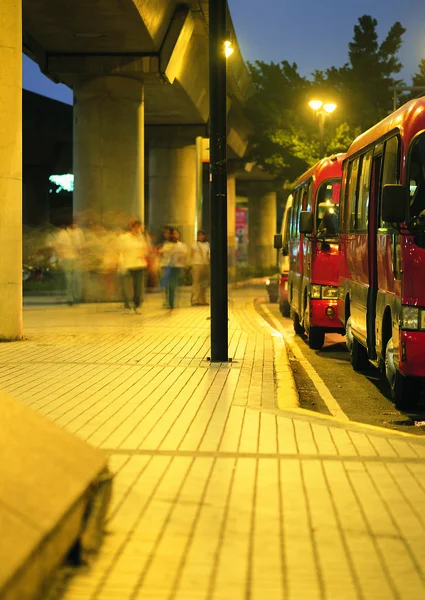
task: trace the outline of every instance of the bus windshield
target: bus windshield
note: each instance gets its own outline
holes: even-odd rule
[[[323,182],[318,190],[316,208],[316,232],[319,237],[336,237],[338,233],[339,198],[340,195],[341,181],[339,180]]]

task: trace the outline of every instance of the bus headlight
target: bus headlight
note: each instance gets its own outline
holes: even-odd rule
[[[312,284],[311,286],[310,293],[312,299],[320,299],[321,297],[321,285],[316,284]]]
[[[322,298],[325,299],[338,299],[338,288],[333,286],[323,286],[322,289]]]
[[[419,329],[420,322],[419,321],[419,309],[415,307],[406,306],[402,306],[401,317],[400,324],[402,329],[415,330]]]

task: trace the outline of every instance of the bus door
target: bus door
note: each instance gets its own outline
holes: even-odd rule
[[[304,234],[300,234],[299,225],[300,214],[301,210],[305,210],[307,194],[307,186],[304,184],[295,191],[295,198],[292,215],[291,244],[292,248],[290,254],[291,301],[291,305],[302,320],[303,315],[303,300],[302,296],[303,282],[304,264],[305,238]]]
[[[298,313],[299,307],[299,294],[300,272],[300,244],[299,221],[299,217],[301,209],[302,191],[300,187],[293,192],[293,201],[290,232],[289,255],[289,274],[288,278],[289,284],[289,301],[293,309]]]
[[[367,314],[366,318],[367,336],[367,343],[368,357],[372,360],[376,359],[376,309],[378,285],[377,270],[377,243],[378,213],[380,192],[380,188],[383,144],[378,144],[375,148],[373,154],[371,170],[370,191],[370,200],[368,210],[368,261],[369,285],[367,299]]]
[[[376,260],[376,286],[377,290],[376,305],[376,318],[374,330],[377,334],[375,347],[378,355],[386,349],[382,347],[385,342],[382,338],[382,333],[381,329],[385,308],[389,305],[391,309],[392,321],[392,327],[398,320],[398,311],[396,298],[400,298],[401,291],[400,254],[400,234],[388,223],[383,222],[381,217],[380,202],[383,187],[387,184],[397,184],[400,180],[400,143],[398,135],[394,136],[385,141],[381,169],[379,192],[379,202],[376,203],[377,211]],[[393,336],[394,346],[394,355],[398,355],[398,338]]]

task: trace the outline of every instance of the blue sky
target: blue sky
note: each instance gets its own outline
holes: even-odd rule
[[[425,0],[337,0],[244,0],[228,0],[239,42],[245,59],[251,61],[260,60],[277,62],[283,60],[297,63],[301,74],[308,75],[316,69],[325,69],[330,66],[340,66],[347,61],[348,44],[353,35],[353,28],[359,16],[369,14],[376,18],[381,42],[394,21],[400,21],[407,30],[404,36],[404,41],[399,57],[404,66],[401,75],[409,85],[420,60],[425,57]],[[36,65],[24,56],[23,67],[23,84],[25,88],[72,104],[72,92],[64,86],[55,84],[43,76]]]

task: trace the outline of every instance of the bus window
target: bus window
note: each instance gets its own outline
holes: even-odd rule
[[[346,193],[347,183],[348,164],[346,163],[345,163],[343,168],[341,186],[341,191],[340,196],[344,205]],[[339,229],[340,231],[344,231],[346,230],[346,226],[344,220],[344,210],[340,211],[339,220]]]
[[[350,163],[349,167],[347,185],[347,193],[345,205],[345,213],[344,217],[345,225],[345,231],[349,232],[354,230],[355,220],[355,210],[357,193],[359,164],[359,158],[357,158]]]
[[[408,170],[408,179],[410,187],[410,208],[409,215],[411,219],[420,215],[425,209],[425,134],[423,133],[415,140],[410,154]]]
[[[385,144],[383,169],[381,187],[381,191],[385,184],[395,184],[399,183],[399,138],[395,136],[387,140]],[[385,227],[387,225],[381,219],[381,227]]]
[[[290,235],[291,239],[298,239],[299,224],[298,220],[299,210],[301,198],[301,190],[299,187],[294,193],[294,198],[292,214],[291,223],[291,231]]]
[[[336,236],[338,232],[339,202],[341,183],[336,181],[328,181],[322,183],[318,191],[316,209],[316,230],[319,235],[321,233],[325,236]]]
[[[313,186],[311,180],[308,185],[307,198],[307,204],[305,210],[307,211],[311,211],[312,209],[312,204]]]
[[[367,153],[362,159],[357,206],[356,214],[357,212],[356,227],[356,231],[366,231],[368,224],[368,213],[370,192],[371,170],[373,150]]]
[[[283,239],[284,244],[287,244],[289,240],[290,234],[290,227],[292,215],[292,208],[291,206],[288,210],[288,214],[287,218],[285,231],[283,232],[284,234],[284,241]]]

